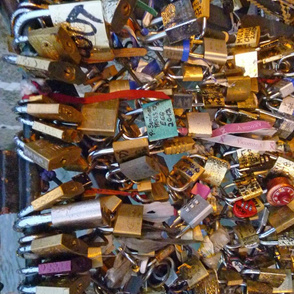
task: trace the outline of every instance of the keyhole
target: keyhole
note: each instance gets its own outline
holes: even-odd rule
[[[131,7],[130,6],[128,3],[125,3],[122,7],[122,14],[126,16],[130,14]]]

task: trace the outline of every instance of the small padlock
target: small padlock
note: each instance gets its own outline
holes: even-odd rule
[[[54,60],[61,60],[71,62],[78,64],[80,63],[81,59],[77,46],[68,33],[64,28],[60,26],[50,27],[34,30],[30,30],[28,34],[28,38],[29,42],[36,51],[40,57],[42,57]]]
[[[240,243],[241,247],[252,248],[252,247],[256,247],[259,243],[259,238],[254,228],[251,223],[243,223],[245,224],[236,225],[238,226],[234,227],[234,231],[236,234]]]
[[[32,201],[30,206],[26,207],[26,208],[19,212],[18,217],[23,217],[31,213],[36,211],[40,211],[45,209],[50,208],[56,203],[71,199],[72,198],[83,193],[84,191],[84,187],[81,183],[73,181],[69,181],[69,182],[64,183],[54,189]]]
[[[258,46],[260,38],[260,27],[258,26],[254,27],[252,27],[242,28],[238,29],[237,35],[236,38],[235,46],[245,46],[254,47],[254,48]]]
[[[52,103],[49,103],[45,105],[40,103],[30,103],[25,106],[21,106],[15,107],[15,111],[18,113],[26,113],[35,117],[50,120],[55,120],[67,122],[77,123],[81,123],[82,119],[82,115],[79,111],[72,107],[68,105]]]
[[[202,263],[197,257],[193,256],[193,257],[186,261],[187,262],[178,267],[179,272],[179,276],[186,281],[189,287],[189,288],[193,288],[198,283],[209,275],[208,271],[207,271]]]
[[[143,207],[142,205],[138,205],[122,204],[118,210],[117,215],[117,219],[114,228],[114,232],[113,230],[114,235],[123,236],[136,237],[140,237],[141,235],[143,216]]]
[[[205,59],[214,63],[221,64],[225,64],[227,61],[227,55],[228,57],[227,50],[226,42],[225,40],[215,39],[204,37],[203,41],[204,43],[204,59]]]
[[[248,99],[251,93],[251,78],[248,76],[244,76],[238,77],[240,76],[236,76],[232,77],[227,77],[228,84],[229,86],[226,90],[225,98],[226,102],[227,102],[238,101],[236,102],[244,101]]]
[[[72,145],[58,144],[42,139],[34,141],[27,143],[23,143],[16,135],[15,140],[16,144],[23,150],[24,155],[43,168],[49,171],[55,169],[65,166],[69,163],[76,161],[80,157],[81,151],[79,147]]]
[[[294,223],[294,213],[288,206],[284,206],[270,213],[268,221],[277,233],[279,233],[287,229],[293,225]]]
[[[193,137],[211,137],[212,135],[212,125],[209,114],[208,113],[192,112],[187,113],[188,134]]]

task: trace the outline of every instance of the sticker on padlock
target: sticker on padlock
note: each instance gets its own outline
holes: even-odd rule
[[[148,138],[150,142],[168,138],[174,137],[178,135],[174,112],[173,111],[172,103],[169,99],[164,101],[152,102],[153,103],[143,104],[143,112],[144,118],[147,128]]]
[[[293,115],[294,113],[294,98],[290,96],[286,97],[282,100],[282,101],[279,107],[278,111],[284,113],[291,115]]]

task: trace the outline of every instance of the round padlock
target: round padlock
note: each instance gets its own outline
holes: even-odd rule
[[[281,206],[289,204],[294,198],[294,188],[291,183],[289,179],[285,177],[278,177],[271,179],[267,184],[267,190],[268,188],[267,196],[267,200],[271,205],[276,206]]]

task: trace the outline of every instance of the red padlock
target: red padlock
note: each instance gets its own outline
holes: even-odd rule
[[[255,203],[256,202],[252,200],[254,199],[252,199],[248,201],[240,200],[235,202],[233,207],[233,211],[234,215],[240,218],[247,218],[252,217],[258,213]]]
[[[268,181],[267,186],[268,191],[267,194],[267,200],[271,205],[276,206],[281,206],[289,204],[294,198],[294,188],[291,183],[289,179],[285,177],[277,177]]]

